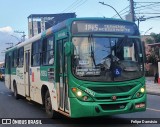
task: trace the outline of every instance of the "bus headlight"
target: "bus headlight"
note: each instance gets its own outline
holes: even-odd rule
[[[145,91],[145,89],[143,87],[140,89],[141,93],[144,93]]]
[[[81,97],[82,96],[82,92],[81,91],[77,91],[77,96]]]
[[[72,87],[72,91],[77,98],[82,101],[93,101],[93,99],[85,92],[79,89],[74,87],[73,89]]]

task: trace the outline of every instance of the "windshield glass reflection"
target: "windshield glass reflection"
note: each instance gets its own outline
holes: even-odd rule
[[[128,38],[129,37],[117,38],[110,38],[94,37],[91,36],[87,37],[75,37],[72,39],[74,47],[74,54],[72,58],[72,63],[73,71],[74,75],[81,79],[95,81],[123,81],[141,77],[143,74],[144,69],[143,64],[142,52],[140,42],[138,39]]]

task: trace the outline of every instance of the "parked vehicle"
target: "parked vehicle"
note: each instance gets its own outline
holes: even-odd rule
[[[4,81],[5,77],[5,69],[4,68],[0,68],[0,81]]]

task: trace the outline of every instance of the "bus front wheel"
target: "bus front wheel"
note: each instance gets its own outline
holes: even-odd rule
[[[49,90],[48,90],[45,95],[45,109],[47,114],[49,118],[56,118],[57,116],[56,117],[56,112],[52,109],[51,96],[50,98]]]

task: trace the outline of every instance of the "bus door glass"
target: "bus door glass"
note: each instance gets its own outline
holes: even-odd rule
[[[66,83],[67,78],[66,67],[67,66],[66,57],[64,53],[65,50],[64,47],[65,42],[67,42],[67,39],[61,39],[63,40],[59,40],[58,43],[58,56],[59,62],[58,60],[59,66],[59,106],[60,110],[62,110],[66,112],[68,112],[68,89],[67,91],[68,87]]]
[[[25,86],[26,86],[25,90],[26,96],[30,97],[30,66],[29,68],[30,62],[30,50],[26,50],[28,51],[25,51],[25,70],[24,74],[25,80]]]

